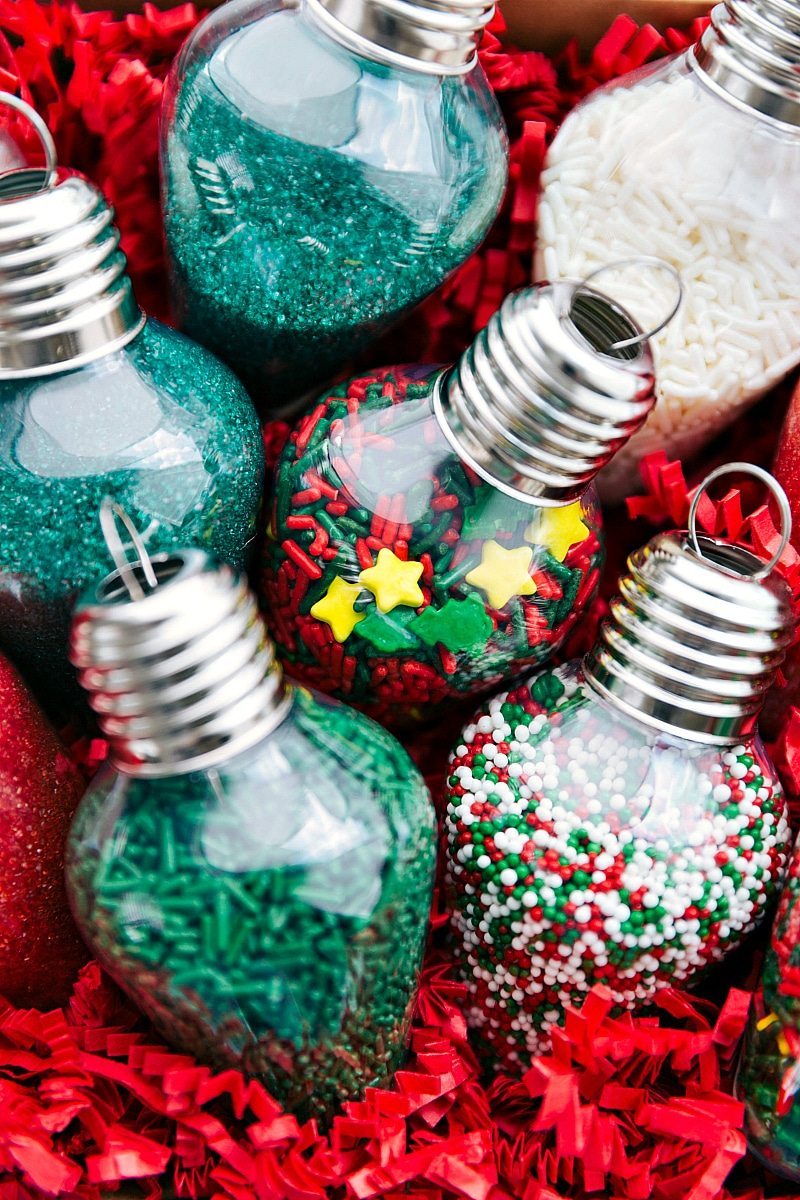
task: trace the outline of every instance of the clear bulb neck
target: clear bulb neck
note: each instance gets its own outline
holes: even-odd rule
[[[124,346],[140,332],[145,320],[135,301],[111,207],[94,184],[81,176],[58,173],[49,183],[43,170],[26,169],[5,174],[0,181],[0,379],[44,375],[75,368]]]
[[[694,63],[714,86],[736,102],[773,120],[793,126],[800,126],[800,4],[795,0],[726,0],[712,9],[711,22],[694,49]]]
[[[164,777],[217,767],[260,742],[285,719],[292,699],[254,599],[244,580],[226,565],[218,566],[201,550],[150,559],[157,585],[149,589],[144,570],[137,564],[108,575],[77,607],[72,627],[70,655],[111,749],[111,761],[123,773],[144,777]],[[134,572],[135,600],[129,591],[130,572]]]
[[[546,506],[566,505],[581,497],[603,466],[646,420],[655,402],[653,357],[642,331],[625,310],[601,293],[570,280],[523,290],[510,295],[454,367],[439,378],[433,404],[444,433],[462,460],[492,485],[520,499]],[[635,343],[617,351],[609,348],[633,339]]]
[[[477,47],[483,30],[494,14],[494,4],[481,0],[306,0],[306,10],[314,21],[337,41],[364,57],[408,70],[440,75],[465,74],[477,65]]]
[[[597,642],[584,661],[585,683],[606,702],[649,726],[694,741],[720,745],[733,744],[754,735],[760,711],[793,636],[794,620],[790,591],[778,576],[760,577],[765,565],[747,550],[709,537],[699,537],[700,555],[691,546],[688,533],[667,533],[658,535],[631,555]]]

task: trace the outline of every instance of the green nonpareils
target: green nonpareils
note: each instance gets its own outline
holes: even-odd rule
[[[76,917],[94,952],[168,1040],[216,1066],[236,1066],[260,1077],[291,1111],[328,1118],[345,1099],[360,1096],[367,1085],[384,1082],[402,1058],[425,938],[435,852],[433,811],[423,781],[397,742],[360,715],[298,691],[288,718],[257,748],[214,771],[146,782],[112,775],[88,792],[75,822],[68,855],[68,883]]]
[[[149,320],[140,334],[124,348],[67,373],[0,382],[0,644],[21,669],[42,700],[56,710],[67,696],[74,677],[66,656],[70,613],[77,593],[110,563],[97,516],[104,496],[110,495],[123,505],[141,531],[150,554],[185,545],[202,546],[237,567],[243,566],[254,533],[263,473],[263,451],[257,418],[246,394],[232,373],[203,349],[155,322]]]
[[[257,398],[272,406],[296,397],[327,376],[442,282],[478,245],[498,209],[506,178],[505,140],[498,111],[480,72],[447,78],[383,66],[361,58],[330,40],[301,7],[238,15],[245,28],[232,27],[225,13],[205,24],[203,40],[191,42],[168,88],[163,155],[166,230],[175,295],[183,327],[233,365]],[[277,55],[285,84],[277,88],[269,64]]]

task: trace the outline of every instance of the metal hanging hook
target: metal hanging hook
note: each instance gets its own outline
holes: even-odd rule
[[[139,532],[129,515],[122,506],[110,497],[105,497],[101,505],[99,517],[103,536],[121,579],[133,601],[143,600],[146,595],[136,575],[135,567],[140,567],[149,588],[154,590],[159,584],[146,548]],[[127,547],[119,536],[118,522],[122,524],[130,537],[132,545],[138,557],[132,561],[128,558]]]
[[[57,153],[55,143],[49,128],[41,116],[30,104],[11,93],[0,91],[0,104],[13,109],[23,115],[38,135],[45,155],[45,174],[40,190],[44,191],[49,188],[55,183],[57,175]],[[14,174],[13,170],[2,174]]]
[[[660,332],[670,323],[677,313],[683,300],[684,288],[680,272],[671,264],[656,256],[641,255],[618,260],[601,266],[590,273],[573,290],[573,298],[583,290],[590,293],[594,290],[587,285],[603,273],[633,266],[639,266],[664,271],[672,276],[676,284],[677,296],[674,304],[662,321],[647,331],[613,343],[606,348],[605,353],[611,353],[635,346],[647,341]]]
[[[704,557],[698,538],[697,527],[697,514],[701,498],[715,480],[727,474],[740,473],[749,474],[763,483],[777,502],[781,521],[781,540],[777,550],[763,567],[752,575],[752,579],[763,579],[774,570],[789,543],[792,527],[791,509],[785,492],[779,483],[770,473],[754,464],[743,462],[734,462],[717,467],[701,483],[692,500],[688,517],[688,530],[692,547],[700,558]]]

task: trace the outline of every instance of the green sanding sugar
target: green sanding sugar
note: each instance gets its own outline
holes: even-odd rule
[[[140,334],[124,348],[76,369],[56,375],[0,382],[0,643],[44,702],[54,709],[73,704],[74,673],[67,660],[69,622],[76,595],[110,563],[97,515],[107,494],[122,504],[140,530],[150,554],[188,545],[201,546],[239,569],[245,565],[247,546],[253,540],[263,477],[263,452],[259,426],[252,404],[235,376],[202,348],[156,322],[149,320]]]
[[[164,163],[166,232],[175,294],[182,326],[233,366],[258,398],[281,404],[322,380],[441,283],[480,243],[499,206],[506,179],[505,138],[499,114],[481,72],[447,78],[384,67],[356,57],[320,32],[303,11],[281,11],[213,45],[213,17],[202,42],[191,44],[175,98],[168,99]],[[284,79],[279,88],[269,63]]]
[[[299,690],[287,719],[257,748],[216,770],[148,782],[108,773],[88,792],[74,825],[68,855],[68,881],[74,912],[84,935],[103,964],[169,1041],[217,1067],[234,1066],[261,1077],[277,1098],[298,1115],[328,1118],[345,1099],[361,1096],[366,1086],[384,1082],[400,1063],[404,1051],[426,931],[435,856],[434,815],[425,785],[405,752],[386,732],[355,712]]]

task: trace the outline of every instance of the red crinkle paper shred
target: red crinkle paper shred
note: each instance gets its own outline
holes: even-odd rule
[[[597,987],[579,1011],[570,1012],[549,1056],[536,1057],[522,1078],[482,1079],[466,1038],[462,986],[451,981],[441,947],[447,914],[433,913],[434,944],[423,978],[408,1061],[387,1089],[371,1089],[362,1101],[348,1104],[327,1134],[282,1112],[263,1087],[233,1071],[217,1074],[160,1044],[95,964],[84,969],[67,1010],[46,1014],[0,1005],[0,1200],[70,1197],[97,1200],[126,1184],[125,1197],[219,1197],[232,1200],[400,1199],[531,1200],[757,1200],[791,1194],[783,1184],[767,1185],[745,1156],[742,1105],[732,1097],[732,1067],[749,1008],[750,993],[733,988],[721,1004],[669,990],[646,1015],[613,1017],[608,993]],[[25,0],[0,0],[0,86],[33,101],[54,132],[62,162],[90,174],[115,205],[139,301],[153,315],[168,317],[158,202],[157,123],[163,83],[170,62],[199,17],[191,4],[160,12],[150,5],[125,18]],[[457,354],[509,291],[529,281],[538,179],[548,141],[569,107],[597,86],[663,52],[679,50],[697,38],[703,23],[663,34],[619,16],[586,63],[570,45],[557,61],[501,44],[499,20],[487,32],[480,57],[506,116],[511,138],[511,177],[503,210],[485,245],[412,319],[422,357],[441,362]],[[747,541],[761,553],[772,553],[778,536],[770,511],[742,489],[700,506],[702,528]],[[671,525],[684,523],[691,496],[680,465],[655,455],[642,466],[646,494],[630,501],[631,516]],[[800,784],[800,711],[785,721],[783,762]],[[74,746],[88,773],[103,761],[105,746],[96,740]],[[277,424],[265,429],[265,451],[272,462],[287,431]],[[796,592],[800,576],[796,555],[786,553],[781,566]],[[581,627],[591,632],[604,611],[602,599]]]
[[[84,968],[67,1011],[46,1014],[0,1007],[0,1174],[1,1200],[37,1200],[44,1196],[97,1197],[124,1181],[146,1181],[144,1195],[215,1196],[244,1200],[312,1200],[336,1194],[354,1200],[459,1197],[469,1200],[541,1200],[590,1195],[671,1200],[729,1200],[725,1179],[744,1154],[741,1105],[728,1092],[731,1062],[747,1016],[750,993],[733,988],[721,1008],[677,992],[662,992],[655,1016],[613,1018],[607,990],[597,987],[579,1011],[571,1012],[549,1055],[537,1057],[519,1081],[500,1076],[487,1088],[481,1084],[460,1008],[463,987],[448,980],[446,964],[433,961],[424,973],[407,1066],[398,1072],[390,1089],[370,1089],[363,1101],[349,1103],[324,1137],[313,1122],[302,1126],[278,1106],[261,1085],[229,1070],[218,1075],[153,1040],[95,963]],[[761,1196],[752,1187],[738,1196]]]

